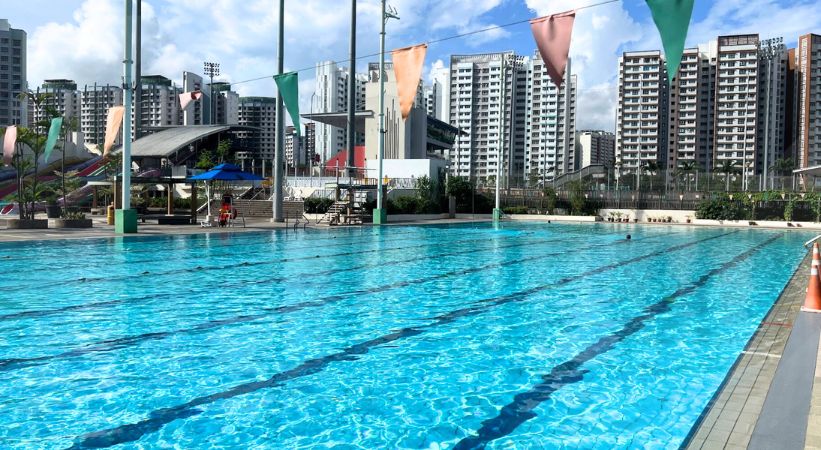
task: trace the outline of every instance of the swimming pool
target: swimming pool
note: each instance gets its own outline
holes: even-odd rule
[[[499,229],[487,224],[342,229],[326,231],[254,233],[0,244],[0,448],[325,448],[659,448],[678,447],[800,262],[806,233],[793,232],[599,224],[576,225],[505,223]]]

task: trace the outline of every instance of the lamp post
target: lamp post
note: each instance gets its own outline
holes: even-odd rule
[[[272,168],[273,188],[272,204],[273,216],[273,222],[284,223],[283,198],[283,167],[284,141],[284,112],[282,95],[278,91],[276,101],[275,148],[274,163]],[[279,5],[278,53],[277,55],[278,71],[280,75],[284,73],[284,4],[285,0],[280,0]]]
[[[125,37],[123,69],[124,75],[123,79],[124,101],[123,139],[122,156],[122,209],[115,212],[115,232],[120,233],[137,233],[137,217],[136,210],[131,209],[131,144],[132,136],[131,129],[132,113],[131,109],[132,105],[132,36],[133,32],[132,19],[133,0],[125,0]]]
[[[381,0],[381,21],[380,44],[379,79],[379,123],[378,156],[377,191],[377,202],[376,207],[373,211],[373,223],[379,225],[387,222],[387,215],[383,205],[383,165],[385,138],[385,72],[385,30],[387,21],[392,18],[399,19],[395,9],[386,10],[386,0]]]
[[[773,81],[773,60],[783,53],[784,47],[782,38],[774,38],[762,41],[759,52],[759,56],[767,61],[767,79],[766,92],[765,115],[765,128],[763,162],[763,177],[762,190],[766,189],[768,171],[770,164],[770,156],[769,152],[770,142],[769,138],[770,134],[771,110],[772,93],[771,85]],[[774,188],[771,184],[770,189]]]
[[[309,170],[309,176],[310,184],[312,187],[312,167],[316,145],[316,131],[315,122],[312,117],[313,115],[313,111],[316,94],[316,92],[313,92],[311,98],[311,122],[314,124],[313,129],[313,145],[310,151],[306,152],[308,154]],[[307,135],[308,133],[306,124],[306,132],[305,130],[306,138],[306,147],[308,143]]]
[[[501,62],[501,76],[500,95],[499,99],[500,103],[499,110],[500,114],[499,119],[499,141],[497,161],[497,174],[495,182],[495,206],[493,212],[493,221],[498,222],[501,218],[502,214],[500,202],[500,180],[502,172],[504,149],[504,119],[506,92],[506,72],[508,59],[508,55],[503,55]]]
[[[210,76],[210,97],[209,108],[210,110],[209,119],[210,117],[209,124],[214,124],[214,116],[215,112],[213,91],[213,82],[214,76],[219,76],[220,72],[219,67],[219,63],[211,62],[204,62],[204,74]]]

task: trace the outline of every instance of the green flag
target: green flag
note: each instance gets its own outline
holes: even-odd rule
[[[694,0],[646,0],[661,36],[666,58],[666,64],[668,72],[668,81],[671,85],[673,78],[678,71],[693,10]]]
[[[279,94],[283,100],[284,104],[288,111],[292,119],[293,124],[297,134],[300,135],[298,83],[298,72],[290,72],[274,76],[275,81],[277,85]]]
[[[47,163],[59,137],[63,121],[63,117],[57,117],[52,119],[45,146],[44,153],[44,163]]]

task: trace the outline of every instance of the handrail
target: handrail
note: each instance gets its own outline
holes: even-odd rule
[[[807,247],[811,244],[820,239],[821,239],[821,235],[819,235],[804,243],[804,245],[805,249]]]

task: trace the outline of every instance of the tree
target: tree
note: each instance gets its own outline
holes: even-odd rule
[[[731,175],[741,172],[737,165],[737,161],[733,160],[723,160],[721,164],[718,169],[718,172],[725,175],[725,192],[729,192],[729,184]]]
[[[792,158],[778,158],[774,163],[772,167],[773,171],[777,174],[782,177],[790,174],[795,167],[795,164]],[[783,179],[781,179],[781,189],[783,189]]]
[[[650,191],[653,191],[653,178],[660,169],[660,167],[657,161],[649,161],[641,167],[642,171],[646,172],[650,175],[649,177]]]
[[[679,165],[679,172],[685,175],[686,179],[686,184],[688,192],[690,189],[690,174],[698,170],[698,164],[694,161],[682,161]]]

